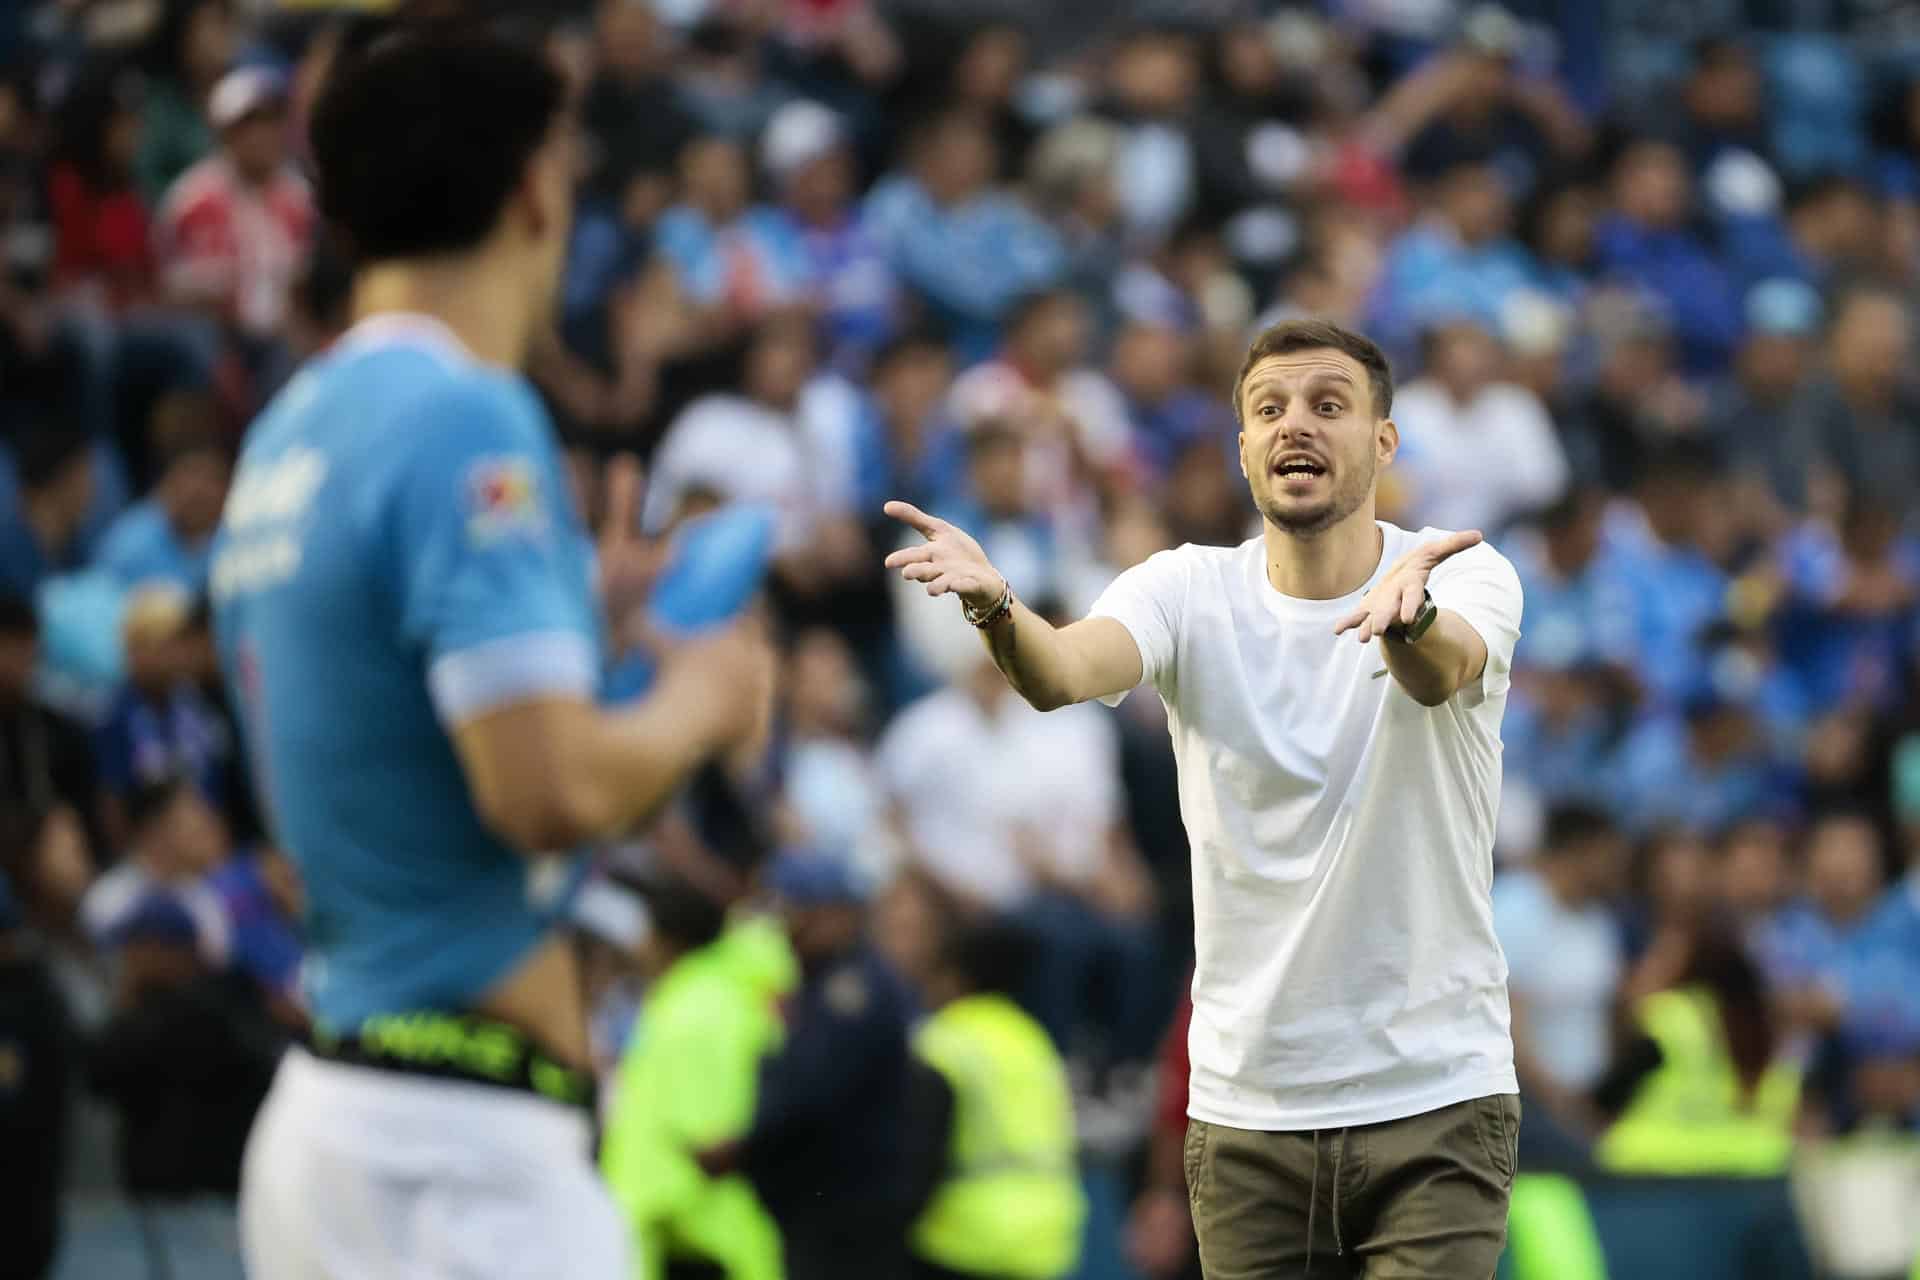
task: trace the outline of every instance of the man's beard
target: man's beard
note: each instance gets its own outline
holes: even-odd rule
[[[1269,472],[1269,486],[1264,494],[1256,494],[1256,504],[1264,520],[1278,529],[1296,538],[1313,538],[1338,525],[1360,508],[1373,488],[1377,466],[1376,461],[1369,454],[1364,474],[1342,473],[1343,479],[1319,507],[1286,509],[1273,492]]]

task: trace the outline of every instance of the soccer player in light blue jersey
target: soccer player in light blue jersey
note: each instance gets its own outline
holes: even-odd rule
[[[580,867],[561,851],[632,828],[702,764],[762,730],[770,708],[771,654],[764,638],[738,623],[672,654],[644,701],[608,710],[598,704],[606,625],[595,578],[633,553],[630,491],[595,551],[572,505],[553,433],[536,395],[516,371],[550,314],[567,237],[576,153],[560,80],[536,52],[490,37],[412,32],[346,56],[317,104],[311,130],[322,208],[355,249],[354,328],[292,380],[249,432],[210,570],[221,654],[277,837],[299,865],[307,888],[312,1046],[290,1051],[252,1133],[242,1184],[242,1241],[253,1280],[361,1280],[405,1276],[611,1280],[628,1275],[624,1227],[593,1173],[586,1022],[573,950],[555,930]]]

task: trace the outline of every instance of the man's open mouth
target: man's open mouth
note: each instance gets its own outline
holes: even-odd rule
[[[1281,458],[1275,462],[1272,469],[1275,474],[1284,478],[1307,477],[1316,477],[1324,474],[1326,468],[1315,460],[1301,457]]]

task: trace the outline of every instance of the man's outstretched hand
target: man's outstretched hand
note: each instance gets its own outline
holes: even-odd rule
[[[1468,529],[1421,545],[1400,558],[1365,597],[1356,611],[1342,619],[1335,628],[1335,635],[1354,629],[1361,644],[1383,633],[1395,624],[1410,625],[1420,612],[1430,574],[1441,562],[1483,541],[1480,531]]]
[[[998,603],[1007,587],[1005,581],[992,565],[978,543],[964,531],[905,502],[896,500],[885,503],[884,513],[924,535],[926,542],[894,551],[884,561],[886,568],[900,570],[903,579],[923,583],[930,597],[956,593],[967,607],[980,612]]]

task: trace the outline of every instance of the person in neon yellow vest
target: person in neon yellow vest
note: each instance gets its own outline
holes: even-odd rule
[[[1734,940],[1711,933],[1694,939],[1690,960],[1679,984],[1640,999],[1634,1011],[1643,1038],[1623,1056],[1641,1058],[1644,1071],[1597,1147],[1600,1165],[1615,1172],[1672,1175],[1775,1176],[1787,1170],[1801,1090],[1801,1068],[1783,1048],[1758,970]]]
[[[1027,949],[1024,936],[1001,924],[959,928],[945,940],[927,993],[938,1008],[915,1035],[914,1051],[934,1085],[932,1102],[917,1109],[921,1126],[944,1144],[946,1159],[931,1198],[910,1230],[916,1280],[1056,1280],[1071,1273],[1079,1262],[1086,1207],[1079,1180],[1072,1099],[1064,1063],[1045,1030],[1005,993],[1019,981]]]
[[[650,941],[656,973],[620,1067],[602,1144],[602,1171],[635,1236],[636,1280],[673,1280],[677,1273],[718,1274],[726,1280],[785,1280],[780,1232],[747,1179],[736,1172],[710,1171],[702,1156],[744,1137],[755,1114],[759,1063],[783,1038],[778,999],[795,985],[799,967],[777,921],[751,916],[725,924],[722,909],[679,887],[648,895],[654,931]]]

